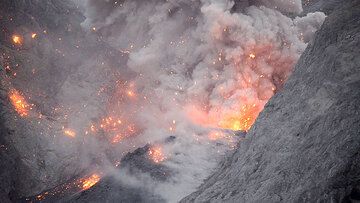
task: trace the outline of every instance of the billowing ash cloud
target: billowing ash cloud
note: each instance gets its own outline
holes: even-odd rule
[[[212,172],[223,155],[235,145],[236,137],[222,129],[247,131],[251,126],[266,103],[282,86],[291,73],[296,62],[315,32],[321,25],[325,17],[324,13],[313,13],[293,19],[281,13],[300,13],[302,9],[300,0],[251,0],[247,1],[217,0],[148,0],[116,1],[78,0],[87,19],[83,22],[83,28],[119,52],[124,58],[124,63],[118,70],[122,79],[113,84],[114,91],[108,95],[110,101],[106,109],[107,120],[103,120],[102,126],[117,120],[128,127],[126,129],[115,127],[104,133],[117,139],[111,145],[101,144],[101,153],[108,153],[121,157],[119,153],[151,143],[160,146],[165,159],[163,163],[176,173],[171,179],[162,183],[157,183],[153,190],[169,201],[176,201],[193,191]],[[172,135],[176,136],[176,142],[164,144],[163,140]],[[93,154],[92,149],[85,149]]]

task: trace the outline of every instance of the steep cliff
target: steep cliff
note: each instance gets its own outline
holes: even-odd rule
[[[290,202],[343,201],[357,198],[360,181],[360,106],[360,4],[359,0],[347,1],[327,18],[323,26],[301,57],[293,73],[282,90],[270,100],[252,128],[233,156],[223,163],[220,170],[209,178],[196,192],[181,201],[184,202],[254,202],[258,201],[273,202],[283,201]]]

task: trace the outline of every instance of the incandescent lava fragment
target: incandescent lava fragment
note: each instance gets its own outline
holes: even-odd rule
[[[31,108],[31,107],[27,102],[22,94],[18,91],[14,89],[9,92],[9,98],[16,112],[22,117],[28,116],[29,112],[29,111]]]
[[[93,186],[100,181],[100,175],[96,174],[91,175],[90,177],[86,178],[81,181],[81,187],[83,190],[87,190]]]
[[[21,36],[19,35],[13,35],[12,38],[13,43],[17,45],[21,45],[23,40]]]

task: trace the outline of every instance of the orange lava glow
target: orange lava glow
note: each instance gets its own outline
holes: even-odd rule
[[[246,105],[244,106],[243,106],[240,112],[236,112],[232,115],[228,115],[223,119],[219,122],[219,127],[236,131],[242,130],[240,131],[248,131],[251,127],[255,121],[262,108],[260,108],[255,105]]]
[[[76,135],[76,134],[73,130],[69,129],[65,129],[64,132],[65,135],[69,137],[75,137]]]
[[[28,116],[29,115],[29,111],[31,108],[31,107],[27,102],[20,92],[14,89],[10,91],[9,96],[11,103],[13,106],[16,112],[22,117]]]
[[[235,110],[231,112],[227,111],[228,112],[217,111],[209,113],[204,110],[200,107],[193,106],[187,107],[186,111],[189,118],[194,123],[201,126],[215,128],[227,129],[235,131],[248,131],[254,123],[259,114],[263,108],[263,104],[251,104],[249,105],[243,105],[240,110]],[[209,136],[210,140],[215,140],[219,137],[216,133],[212,132]]]
[[[99,174],[94,174],[90,176],[90,177],[82,179],[81,182],[81,187],[83,190],[87,190],[93,186],[100,181],[101,178]]]
[[[163,151],[161,147],[155,146],[157,147],[151,147],[148,153],[150,157],[151,160],[156,163],[160,163],[164,161],[165,159],[165,157]]]
[[[19,35],[13,35],[12,38],[13,43],[19,45],[21,45],[23,40],[21,36]]]

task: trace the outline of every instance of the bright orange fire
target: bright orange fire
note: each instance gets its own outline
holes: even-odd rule
[[[165,159],[165,155],[164,157],[163,151],[161,147],[155,146],[157,147],[151,147],[148,153],[150,157],[150,159],[156,163],[160,163],[164,161]]]
[[[81,187],[83,190],[87,190],[93,186],[100,181],[100,177],[101,178],[99,174],[94,174],[87,178],[84,178],[81,182]]]
[[[221,111],[217,111],[209,113],[196,106],[191,106],[186,108],[187,114],[190,119],[196,124],[207,127],[227,129],[237,131],[248,131],[254,123],[257,117],[263,108],[262,104],[254,104],[250,105],[243,105],[241,109],[230,112],[225,113]],[[215,137],[220,137],[213,131],[209,136],[210,139],[218,139]]]
[[[240,112],[234,112],[234,114],[230,115],[229,115],[223,119],[219,122],[219,127],[226,129],[230,129],[236,131],[240,131],[238,130],[244,131],[248,131],[251,127],[255,121],[258,115],[262,109],[255,105],[244,105],[241,110]]]
[[[28,116],[29,112],[29,111],[31,108],[31,107],[27,102],[20,92],[14,89],[10,91],[9,96],[11,103],[13,106],[16,112],[22,117]]]
[[[15,44],[20,45],[21,45],[23,40],[21,36],[19,35],[13,35],[12,38],[12,40]]]

